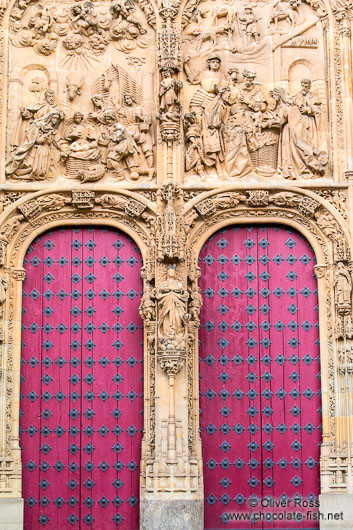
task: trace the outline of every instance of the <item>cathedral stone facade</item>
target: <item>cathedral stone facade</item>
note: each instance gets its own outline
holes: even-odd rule
[[[44,529],[188,529],[241,528],[226,518],[232,513],[253,512],[262,498],[285,501],[308,499],[323,514],[315,529],[353,528],[352,397],[353,349],[352,291],[353,193],[352,4],[346,0],[122,0],[63,0],[0,0],[0,121],[1,125],[0,244],[0,530]],[[78,323],[58,317],[57,327],[32,314],[46,315],[69,295],[71,317],[97,312],[94,299],[98,291],[102,306],[85,328],[115,329],[114,356],[109,357],[111,342],[93,334],[85,343]],[[67,372],[72,387],[61,386],[61,372],[50,372],[52,364],[61,365],[89,367],[111,363],[116,371]],[[286,262],[291,266],[273,287],[252,283],[254,260],[261,280],[262,266],[271,261],[265,276],[280,277]],[[111,398],[116,403],[94,428],[90,422],[77,438],[75,417],[99,416]],[[80,272],[66,268],[65,240],[73,263],[85,261],[87,290],[80,291]],[[124,324],[133,341],[125,357],[119,314],[132,315]],[[277,400],[290,404],[291,420],[273,419]],[[307,458],[302,455],[306,433],[321,432]],[[280,385],[276,369],[290,364],[290,386]],[[293,456],[274,452],[289,431]],[[103,472],[115,468],[114,494],[110,499]],[[300,289],[290,282],[302,274],[307,261],[313,268]],[[244,273],[248,287],[217,283]],[[292,331],[282,352],[275,334],[284,328]],[[39,369],[33,379],[42,382],[37,391],[28,385],[31,364]],[[85,458],[104,444],[116,455]],[[58,491],[62,469],[69,469],[67,490]],[[247,292],[247,320],[241,320],[240,297]],[[103,302],[114,291],[116,302],[104,316]],[[275,488],[287,471],[291,490]],[[89,262],[100,262],[102,287],[95,287],[98,273]],[[48,288],[42,294],[33,279],[42,275]],[[47,420],[65,412],[65,418],[51,428]],[[112,396],[98,382],[113,379]],[[246,456],[236,457],[236,445],[247,444]],[[253,436],[263,431],[261,457]],[[26,460],[27,451],[38,442],[38,455]],[[64,337],[69,324],[73,334],[64,352]],[[30,250],[35,249],[44,268],[37,268]],[[236,379],[241,372],[250,385],[245,390]],[[122,394],[118,386],[125,377],[132,381]],[[132,494],[118,496],[130,479]],[[131,422],[119,423],[120,414],[131,415]],[[273,520],[257,528],[280,528]],[[285,285],[287,300],[276,307]],[[210,338],[214,327],[222,331],[217,340]],[[257,379],[274,386],[254,388]],[[260,481],[256,476],[257,465],[265,466]],[[108,283],[108,262],[116,267]],[[105,429],[115,434],[114,442],[107,441]],[[67,277],[73,282],[70,293],[65,292]],[[131,251],[124,258],[119,255],[121,246]],[[50,250],[64,248],[53,260]],[[255,338],[255,328],[268,334]],[[242,466],[255,472],[242,476]],[[141,342],[132,334],[141,328]],[[212,292],[220,301],[212,307]],[[260,394],[269,402],[254,402]],[[91,303],[79,306],[84,295]],[[57,289],[49,284],[60,277]],[[235,310],[232,322],[225,314]],[[307,519],[301,528],[313,528]],[[37,345],[36,330],[43,329]],[[132,458],[123,457],[130,446]],[[63,444],[68,431],[73,438]],[[215,233],[218,244],[211,250]],[[246,254],[233,250],[246,247]]]

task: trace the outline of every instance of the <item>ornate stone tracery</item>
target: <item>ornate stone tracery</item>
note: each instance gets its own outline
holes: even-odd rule
[[[135,239],[143,256],[144,293],[140,309],[145,329],[145,421],[141,468],[141,528],[156,528],[154,503],[170,515],[174,501],[182,507],[173,514],[180,528],[202,528],[202,459],[198,415],[198,347],[197,336],[202,295],[198,286],[199,272],[197,261],[201,246],[209,236],[223,226],[239,223],[280,223],[294,227],[309,240],[316,254],[319,297],[324,429],[321,456],[321,493],[352,493],[350,418],[347,405],[353,362],[352,276],[353,138],[350,125],[353,119],[353,105],[350,92],[351,64],[351,4],[347,2],[248,2],[236,0],[225,3],[163,0],[157,8],[150,0],[117,2],[63,2],[18,0],[1,6],[0,45],[0,83],[3,178],[0,193],[0,390],[0,498],[21,498],[21,459],[18,436],[21,290],[23,254],[34,237],[52,227],[68,224],[98,223],[119,227]],[[197,515],[194,527],[188,518],[190,505]]]

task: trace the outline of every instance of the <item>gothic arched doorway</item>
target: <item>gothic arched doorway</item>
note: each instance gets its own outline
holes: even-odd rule
[[[314,273],[315,255],[308,241],[296,231],[272,225],[242,226],[226,227],[210,237],[202,249],[199,261],[201,272],[200,286],[203,296],[200,332],[200,418],[204,468],[205,510],[205,529],[274,528],[318,528],[318,522],[314,520],[317,510],[316,504],[319,492],[319,465],[321,434],[321,407],[317,283]],[[236,520],[240,513],[257,514],[281,512],[277,520]],[[309,519],[298,522],[286,519],[289,512],[299,512]],[[276,507],[278,500],[284,501],[284,506]]]
[[[140,447],[143,423],[143,340],[142,321],[138,311],[142,290],[140,271],[142,264],[141,255],[136,245],[126,234],[114,229],[99,227],[66,227],[47,232],[38,237],[28,249],[24,264],[27,276],[23,288],[22,352],[20,420],[23,472],[23,495],[25,503],[25,530],[36,530],[47,528],[51,530],[80,529],[105,530],[116,528],[127,530],[138,528]]]

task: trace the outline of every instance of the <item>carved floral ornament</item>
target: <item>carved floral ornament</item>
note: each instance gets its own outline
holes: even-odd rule
[[[102,219],[104,222],[115,221],[125,230],[138,240],[138,244],[143,248],[148,244],[149,236],[146,226],[141,216],[145,214],[152,218],[154,214],[154,205],[146,199],[131,193],[97,192],[86,190],[71,190],[73,191],[43,194],[20,200],[6,209],[3,215],[4,220],[0,228],[0,266],[5,266],[17,267],[17,260],[23,258],[24,242],[30,238],[32,232],[41,227],[45,230],[49,223],[61,224],[80,220],[84,221],[89,219],[98,221]],[[11,248],[11,252],[7,252],[7,247]],[[19,259],[16,253],[21,252]]]
[[[300,191],[252,189],[246,190],[211,192],[198,196],[185,206],[184,212],[186,223],[194,229],[190,232],[191,245],[194,232],[200,235],[200,230],[204,232],[210,230],[215,223],[228,219],[230,223],[233,215],[237,217],[242,215],[260,219],[269,217],[281,219],[285,222],[294,221],[302,226],[298,230],[305,228],[311,240],[313,235],[316,240],[317,252],[320,248],[322,258],[327,264],[341,260],[347,262],[351,260],[350,247],[348,243],[348,228],[346,222],[329,203],[318,196],[313,194],[304,194]],[[332,245],[333,252],[329,251]],[[201,244],[199,239],[197,245]]]

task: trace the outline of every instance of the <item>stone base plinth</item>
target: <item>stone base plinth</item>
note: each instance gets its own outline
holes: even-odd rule
[[[173,501],[161,500],[146,500],[140,502],[140,530],[203,530],[203,501],[199,500],[177,500]]]
[[[324,519],[320,520],[320,530],[333,530],[342,529],[353,530],[353,494],[332,493],[334,494],[322,494],[319,496],[320,504],[320,511],[323,515]]]
[[[0,498],[0,530],[23,530],[23,498]]]

